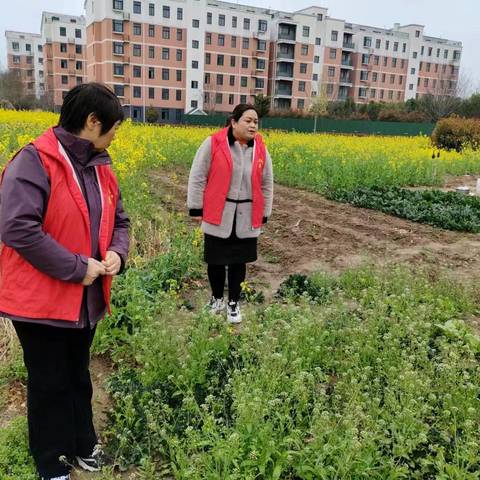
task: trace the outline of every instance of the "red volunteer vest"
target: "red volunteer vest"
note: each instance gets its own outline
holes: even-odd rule
[[[57,319],[78,322],[83,295],[84,285],[59,280],[41,272],[25,260],[12,248],[1,243],[0,264],[0,311],[22,317],[44,319]],[[55,136],[53,129],[49,129],[33,142],[50,180],[51,191],[42,226],[44,231],[69,251],[91,257],[90,219],[87,204],[84,198],[73,167],[63,148]],[[115,176],[109,165],[95,166],[102,199],[102,211],[99,235],[99,246],[100,254],[104,259],[112,237],[114,226],[116,205],[118,196],[118,184]],[[102,276],[104,299],[110,312],[110,293],[112,277]]]
[[[203,207],[203,220],[214,225],[220,225],[232,176],[233,164],[228,138],[228,126],[211,136],[211,163],[207,179],[207,184],[204,192]],[[262,224],[265,203],[262,188],[262,180],[266,157],[266,148],[261,135],[257,134],[254,140],[254,151],[253,155],[251,184],[252,188],[252,218],[251,220],[253,228],[260,228]]]

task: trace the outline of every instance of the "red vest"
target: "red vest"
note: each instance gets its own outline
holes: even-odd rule
[[[211,136],[211,162],[207,180],[207,184],[204,192],[203,207],[203,220],[214,225],[220,225],[232,176],[233,164],[228,138],[228,126]],[[254,140],[254,150],[252,164],[252,175],[251,179],[252,197],[252,218],[251,220],[253,228],[260,228],[262,224],[265,203],[262,188],[262,182],[263,174],[266,158],[266,150],[265,145],[261,136],[257,134]]]
[[[1,243],[0,264],[0,311],[21,317],[44,319],[55,319],[78,322],[83,295],[84,285],[62,281],[41,272],[25,260],[12,248]],[[42,226],[44,231],[69,251],[91,257],[90,221],[88,208],[71,162],[54,134],[52,128],[33,141],[50,181],[51,191]],[[104,259],[112,238],[118,194],[118,184],[115,176],[109,165],[95,167],[102,198],[102,211],[99,235],[99,249],[101,255]],[[112,277],[102,276],[104,298],[110,312],[110,293]]]

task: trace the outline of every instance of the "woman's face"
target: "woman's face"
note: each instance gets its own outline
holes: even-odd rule
[[[238,140],[243,141],[249,141],[253,139],[258,131],[258,116],[255,110],[246,110],[243,114],[238,121],[232,120],[232,127],[234,135]]]
[[[100,122],[97,123],[95,131],[95,138],[92,139],[92,143],[94,144],[96,150],[104,150],[108,148],[114,139],[117,130],[120,124],[120,121],[117,121],[110,130],[103,134],[101,134],[101,128],[102,126]]]

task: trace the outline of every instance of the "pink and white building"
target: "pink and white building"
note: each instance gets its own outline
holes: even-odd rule
[[[426,36],[422,25],[395,25],[390,29],[355,24],[328,16],[327,8],[311,7],[292,13],[214,0],[85,0],[85,18],[44,13],[42,17],[42,36],[45,90],[53,93],[56,106],[61,105],[62,95],[72,86],[85,80],[103,82],[111,87],[121,99],[127,114],[136,120],[143,120],[149,106],[157,109],[162,121],[178,122],[184,113],[195,110],[228,112],[236,103],[253,101],[254,96],[259,94],[270,95],[273,108],[306,109],[314,96],[322,92],[332,101],[352,98],[357,104],[372,101],[399,102],[431,93],[454,94],[458,80],[462,46],[461,42]],[[17,43],[16,64],[26,70],[26,60],[18,57],[25,45]],[[13,53],[9,47],[9,64],[14,68]],[[15,41],[7,36],[10,47]]]

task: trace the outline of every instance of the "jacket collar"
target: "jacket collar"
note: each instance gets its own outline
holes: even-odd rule
[[[81,138],[65,130],[63,127],[58,126],[53,129],[56,136],[64,148],[72,162],[83,168],[88,167],[111,164],[111,158],[106,150],[100,151],[95,150],[93,143],[87,140]]]

